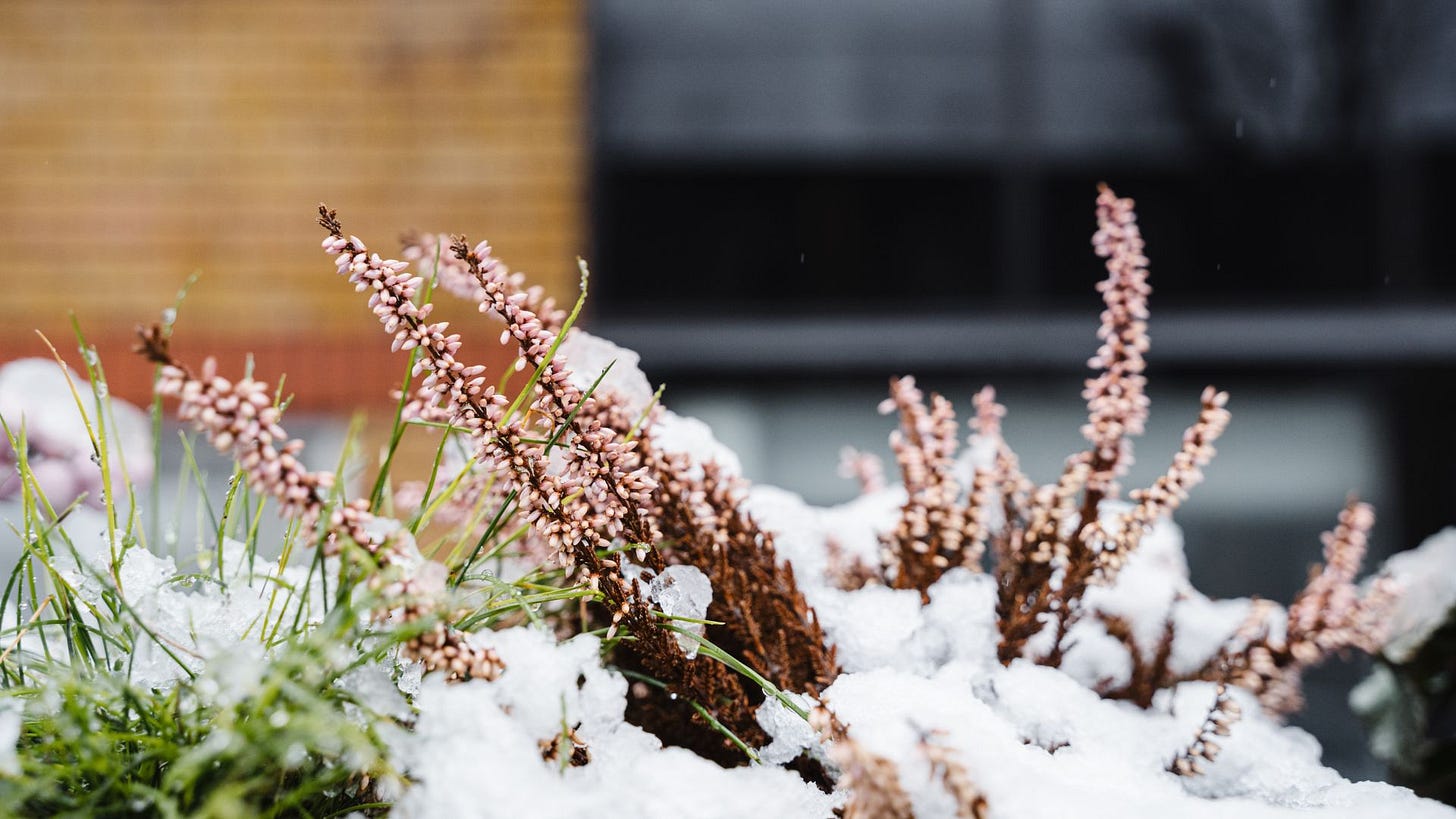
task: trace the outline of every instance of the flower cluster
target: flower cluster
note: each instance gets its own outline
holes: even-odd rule
[[[1144,355],[1149,349],[1146,321],[1148,317],[1147,257],[1131,199],[1119,198],[1105,185],[1100,185],[1097,203],[1098,229],[1092,240],[1096,254],[1105,259],[1108,277],[1096,286],[1106,302],[1097,336],[1104,342],[1088,365],[1099,373],[1087,381],[1083,394],[1088,403],[1089,419],[1082,432],[1092,446],[1092,467],[1088,482],[1089,495],[1117,496],[1117,479],[1131,465],[1131,436],[1141,435],[1148,415]]]
[[[1147,530],[1161,517],[1176,511],[1187,498],[1190,489],[1203,480],[1202,468],[1210,462],[1215,453],[1212,442],[1221,436],[1231,416],[1225,408],[1229,394],[1207,387],[1202,395],[1200,415],[1194,425],[1185,430],[1182,444],[1168,471],[1157,479],[1151,487],[1132,491],[1129,495],[1136,505],[1121,516],[1111,532],[1100,519],[1090,523],[1081,536],[1084,541],[1100,546],[1099,572],[1114,572],[1124,564],[1127,557]]]
[[[455,240],[447,235],[411,231],[402,238],[401,258],[415,265],[416,270],[426,277],[433,277],[436,286],[471,304],[480,304],[488,299],[482,284],[467,262],[459,257],[452,249]],[[568,318],[568,312],[557,305],[540,285],[528,285],[524,274],[512,271],[501,261],[491,256],[492,272],[510,298],[523,293],[524,303],[537,317],[544,328],[558,334]]]
[[[446,586],[446,572],[443,565],[433,562],[424,562],[410,570],[377,574],[370,579],[371,588],[389,602],[390,609],[377,614],[404,623],[423,623],[424,629],[407,640],[401,648],[403,656],[420,661],[427,672],[443,673],[448,680],[495,679],[504,668],[504,663],[494,649],[478,645],[448,624],[461,613],[448,611],[446,603],[450,598]]]
[[[483,376],[484,368],[458,362],[459,339],[440,324],[424,324],[433,306],[414,301],[423,280],[405,273],[406,264],[371,254],[359,238],[345,236],[335,213],[320,205],[319,224],[329,232],[322,247],[335,258],[337,270],[360,290],[371,290],[370,305],[387,332],[394,333],[396,350],[419,349],[414,375],[423,377],[420,388],[436,394],[426,405],[440,408],[449,424],[470,438],[475,458],[487,469],[509,481],[525,518],[556,553],[559,562],[599,596],[609,618],[608,636],[623,625],[633,634],[632,650],[645,669],[676,695],[716,713],[720,723],[747,730],[753,719],[737,675],[714,661],[686,658],[661,613],[645,598],[641,582],[624,571],[624,555],[613,542],[622,537],[652,572],[666,567],[657,545],[660,535],[644,513],[656,484],[633,461],[633,444],[620,441],[617,432],[586,410],[591,402],[571,382],[571,372],[550,357],[557,335],[531,307],[532,293],[513,289],[484,242],[472,248],[459,239],[450,248],[478,284],[482,311],[492,311],[506,321],[505,340],[514,339],[522,351],[516,369],[535,368],[529,413],[542,428],[533,430]],[[559,443],[565,468],[553,467],[551,448]]]
[[[549,420],[551,428],[570,432],[571,440],[565,450],[570,471],[575,473],[573,491],[584,494],[588,506],[596,510],[600,518],[592,523],[609,537],[627,536],[635,543],[642,557],[662,538],[649,518],[638,511],[649,506],[655,484],[642,468],[633,468],[630,455],[636,443],[622,440],[616,430],[597,419],[579,420],[578,413],[586,399],[563,362],[552,356],[559,334],[551,328],[551,322],[530,307],[536,293],[511,287],[503,266],[491,255],[488,243],[483,242],[469,250],[462,241],[453,246],[456,258],[465,263],[481,286],[480,310],[493,312],[506,322],[501,342],[514,339],[520,351],[517,368],[533,367],[537,372],[534,387],[539,398],[533,406]]]
[[[839,476],[857,481],[862,494],[871,494],[885,489],[885,480],[883,463],[877,456],[857,450],[851,447],[844,447],[840,452]]]
[[[956,416],[950,401],[937,394],[932,394],[929,408],[911,376],[891,380],[890,395],[879,408],[882,415],[898,411],[901,428],[892,434],[891,443],[908,497],[896,530],[886,538],[885,566],[895,588],[919,589],[922,593],[951,565],[968,565],[979,568],[980,554],[963,552],[963,545],[978,543],[972,518],[961,498],[960,486],[952,474],[958,445]]]
[[[281,412],[264,383],[248,378],[233,382],[217,374],[215,361],[209,357],[197,375],[172,357],[167,339],[159,327],[141,329],[138,350],[163,368],[155,388],[160,395],[179,399],[178,417],[205,434],[215,448],[234,457],[254,489],[276,500],[284,515],[299,519],[304,532],[312,531],[331,505],[328,495],[336,480],[332,472],[309,472],[299,458],[303,443],[289,438],[281,425]],[[380,525],[364,500],[333,504],[322,536],[326,554],[337,555],[345,538],[371,554],[382,568],[393,568],[403,579],[382,588],[386,607],[403,623],[435,616],[440,603],[420,595],[414,574],[433,564],[414,559],[412,545],[399,529]],[[464,635],[436,617],[426,631],[401,646],[404,657],[421,660],[429,671],[445,670],[453,679],[494,678],[504,667],[494,650],[474,644]],[[438,597],[444,594],[443,585],[430,589]]]
[[[282,412],[265,384],[247,377],[234,382],[219,375],[215,358],[207,358],[196,375],[171,357],[166,338],[159,327],[141,328],[139,350],[162,369],[154,389],[159,395],[178,399],[177,417],[205,433],[214,448],[237,459],[253,489],[277,500],[284,515],[302,520],[303,529],[311,529],[321,516],[334,481],[332,473],[308,472],[298,457],[304,445],[300,439],[289,439],[280,424]]]

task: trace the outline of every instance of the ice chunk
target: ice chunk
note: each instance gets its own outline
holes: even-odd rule
[[[770,744],[757,750],[762,764],[776,765],[790,762],[817,742],[817,735],[806,719],[791,709],[777,698],[769,696],[755,713],[756,721],[771,738]],[[785,696],[807,711],[817,704],[807,695],[786,692]]]
[[[648,585],[647,592],[649,600],[670,617],[681,617],[696,620],[705,619],[713,597],[711,582],[701,570],[689,565],[673,565],[656,575]],[[689,660],[697,655],[700,642],[687,635],[677,634],[675,638]],[[675,626],[700,636],[704,630],[703,624],[679,621]]]

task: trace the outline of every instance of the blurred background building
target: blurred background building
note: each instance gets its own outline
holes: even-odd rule
[[[706,419],[743,457],[749,475],[831,504],[855,491],[834,473],[840,445],[883,451],[890,422],[874,414],[888,375],[910,373],[964,406],[981,383],[995,383],[1010,411],[1006,433],[1034,476],[1047,481],[1080,443],[1080,383],[1095,343],[1100,267],[1089,246],[1096,181],[1136,198],[1153,266],[1152,422],[1130,484],[1145,483],[1166,466],[1207,382],[1231,390],[1234,422],[1204,485],[1181,514],[1195,583],[1213,595],[1259,594],[1287,601],[1319,554],[1319,538],[1351,489],[1378,505],[1377,558],[1456,520],[1456,242],[1456,196],[1456,8],[1442,2],[1082,0],[835,1],[529,0],[333,3],[24,2],[0,4],[0,256],[11,307],[0,326],[0,359],[40,352],[32,328],[66,339],[65,309],[74,307],[124,393],[142,394],[147,374],[125,354],[132,326],[156,316],[190,272],[201,272],[178,325],[180,351],[240,361],[251,350],[265,378],[287,371],[298,409],[319,413],[324,430],[357,405],[383,407],[399,374],[368,315],[318,252],[312,212],[320,198],[339,208],[348,228],[385,249],[402,228],[468,232],[562,296],[571,293],[577,252],[593,260],[593,329],[641,352],[649,377],[669,383],[668,404]],[[1354,777],[1379,775],[1342,700],[1359,668],[1339,665],[1313,675],[1306,724],[1326,743],[1327,761]]]

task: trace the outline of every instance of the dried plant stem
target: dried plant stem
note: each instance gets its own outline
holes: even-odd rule
[[[977,397],[977,427],[983,435],[994,435],[999,449],[994,467],[972,484],[973,508],[983,508],[990,498],[990,484],[999,482],[1005,525],[991,540],[997,558],[998,614],[1002,637],[997,654],[1005,664],[1023,655],[1029,639],[1049,629],[1050,646],[1036,661],[1055,666],[1061,664],[1067,632],[1082,614],[1081,598],[1092,583],[1110,583],[1157,519],[1179,507],[1215,452],[1212,445],[1228,424],[1227,395],[1210,387],[1204,391],[1199,419],[1187,432],[1170,469],[1149,488],[1132,492],[1133,508],[1110,525],[1101,519],[1101,502],[1118,494],[1117,480],[1132,461],[1130,437],[1142,433],[1147,417],[1143,355],[1147,352],[1147,262],[1131,199],[1119,199],[1104,184],[1097,200],[1098,230],[1092,239],[1096,252],[1106,260],[1108,277],[1097,286],[1106,303],[1098,335],[1103,344],[1088,364],[1099,372],[1085,384],[1089,420],[1082,430],[1092,448],[1069,459],[1058,482],[1030,493],[1012,455],[998,436],[1002,411],[986,391]],[[972,539],[981,534],[983,515],[972,513]]]
[[[1167,770],[1180,776],[1196,776],[1204,773],[1204,764],[1214,762],[1222,748],[1215,739],[1230,736],[1231,726],[1241,718],[1241,709],[1224,684],[1220,683],[1216,688],[1214,701],[1211,705],[1203,722],[1191,743],[1179,752],[1169,764]]]
[[[932,776],[939,778],[946,790],[955,799],[957,819],[986,819],[989,810],[986,798],[975,785],[965,767],[952,749],[933,741],[928,735],[919,745],[920,751],[930,764]]]
[[[1329,655],[1352,647],[1371,653],[1378,651],[1385,638],[1388,610],[1400,591],[1389,578],[1376,578],[1363,593],[1354,583],[1367,548],[1368,534],[1374,523],[1373,509],[1351,497],[1340,514],[1335,529],[1323,535],[1325,563],[1312,570],[1310,580],[1289,608],[1282,637],[1271,630],[1269,618],[1276,607],[1256,600],[1248,621],[1228,644],[1192,677],[1238,685],[1253,692],[1267,711],[1276,714],[1292,713],[1302,707],[1301,678],[1304,669],[1319,664]]]

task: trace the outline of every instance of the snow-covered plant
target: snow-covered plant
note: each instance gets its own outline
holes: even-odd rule
[[[897,378],[886,406],[902,423],[892,442],[903,486],[887,487],[873,459],[851,453],[845,463],[866,494],[841,508],[815,509],[779,489],[751,486],[705,425],[664,409],[630,353],[573,327],[586,295],[564,310],[502,265],[487,244],[434,234],[408,234],[399,261],[372,251],[322,205],[323,248],[409,363],[380,461],[311,469],[284,427],[285,397],[250,370],[230,377],[210,358],[194,368],[175,349],[171,323],[141,329],[138,351],[157,366],[154,429],[168,401],[179,419],[231,462],[232,476],[221,504],[203,499],[204,538],[198,554],[163,557],[167,544],[134,487],[108,470],[105,376],[88,364],[96,407],[75,399],[100,459],[101,511],[56,506],[31,461],[29,410],[4,414],[19,481],[20,513],[12,528],[23,554],[0,599],[0,801],[24,815],[129,813],[223,815],[576,816],[1059,817],[1073,800],[1094,816],[1281,815],[1300,808],[1352,816],[1396,804],[1414,816],[1450,815],[1385,785],[1354,786],[1320,765],[1313,740],[1260,712],[1294,706],[1300,670],[1343,648],[1379,649],[1378,617],[1399,598],[1392,580],[1355,585],[1372,513],[1352,500],[1326,541],[1326,564],[1286,613],[1271,603],[1207,600],[1189,584],[1171,514],[1188,495],[1228,419],[1225,395],[1211,388],[1170,469],[1149,488],[1117,496],[1146,414],[1147,261],[1130,202],[1101,189],[1095,249],[1107,262],[1100,347],[1086,388],[1088,445],[1051,485],[1033,486],[999,431],[1004,408],[982,390],[964,453],[951,401]],[[431,319],[436,290],[476,303],[515,360],[495,373],[467,354],[466,334]],[[394,457],[409,435],[437,452],[426,474],[405,474]],[[264,542],[260,522],[275,511],[287,524],[277,542]],[[181,474],[201,472],[190,454]]]
[[[1143,646],[1125,618],[1086,602],[1090,589],[1109,586],[1157,522],[1181,506],[1215,454],[1213,445],[1228,424],[1227,395],[1210,386],[1202,392],[1200,416],[1187,430],[1169,469],[1148,488],[1131,491],[1129,504],[1117,505],[1120,478],[1132,463],[1132,436],[1142,433],[1148,414],[1144,355],[1149,349],[1147,259],[1131,199],[1119,198],[1103,184],[1097,202],[1098,229],[1092,241],[1109,274],[1098,286],[1105,303],[1098,335],[1103,344],[1088,364],[1097,372],[1084,386],[1089,420],[1082,430],[1091,447],[1069,457],[1058,481],[1036,488],[1020,470],[1017,457],[1001,436],[1002,407],[989,386],[976,396],[970,490],[962,493],[957,478],[957,424],[951,401],[933,394],[929,405],[911,377],[895,379],[881,412],[898,412],[901,427],[891,439],[907,495],[896,528],[884,538],[883,579],[895,588],[916,589],[928,603],[928,589],[953,565],[980,571],[989,545],[997,591],[998,655],[1003,664],[1022,657],[1053,667],[1061,665],[1081,619],[1091,613],[1104,633],[1125,644],[1135,669],[1125,684],[1100,688],[1104,695],[1132,699],[1147,708],[1158,690],[1190,678],[1236,684],[1253,691],[1270,711],[1288,713],[1301,708],[1300,671],[1348,648],[1376,652],[1384,637],[1382,621],[1398,590],[1388,579],[1377,579],[1363,594],[1355,585],[1375,514],[1369,506],[1350,499],[1335,530],[1324,535],[1325,563],[1296,599],[1280,627],[1269,621],[1277,606],[1256,605],[1244,626],[1199,668],[1181,672],[1168,665],[1177,635],[1171,606],[1154,644]]]
[[[137,434],[136,409],[110,398],[96,352],[81,339],[90,385],[84,396],[74,374],[57,361],[46,364],[68,389],[6,393],[6,444],[15,455],[16,504],[6,509],[19,557],[5,575],[0,601],[0,710],[7,733],[0,754],[0,801],[8,815],[260,815],[319,815],[378,802],[372,783],[394,779],[382,735],[399,713],[382,712],[346,681],[380,673],[410,630],[367,629],[355,606],[370,595],[345,589],[340,559],[298,567],[261,559],[256,550],[257,501],[235,482],[220,510],[206,507],[214,542],[183,572],[150,539],[142,487],[130,479],[131,468],[144,479],[152,474],[152,454],[126,441]],[[100,483],[98,510],[66,490],[33,466],[29,431],[40,425],[96,456],[86,480]]]
[[[1456,768],[1456,736],[1451,729],[1451,716],[1456,705],[1456,582],[1456,529],[1447,528],[1426,539],[1419,547],[1393,556],[1387,563],[1387,572],[1402,590],[1388,614],[1389,638],[1376,657],[1372,673],[1351,692],[1350,704],[1368,725],[1371,754],[1389,766],[1393,780],[1412,787],[1417,793],[1449,803],[1456,802],[1456,785],[1451,774]]]

